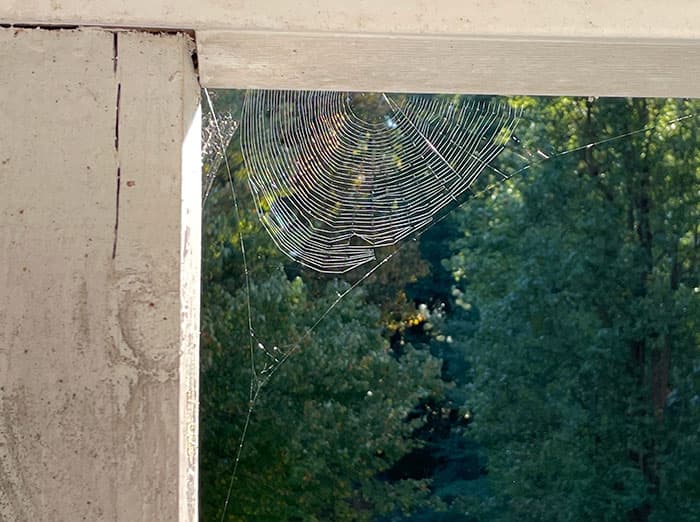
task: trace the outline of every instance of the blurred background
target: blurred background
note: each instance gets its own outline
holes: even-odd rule
[[[200,478],[202,520],[220,520],[248,408],[253,371],[250,362],[246,275],[242,264],[240,238],[245,241],[252,317],[256,338],[293,355],[278,367],[256,399],[225,521],[475,522],[480,521],[700,521],[700,145],[696,101],[664,99],[515,98],[491,100],[524,111],[515,134],[472,192],[417,236],[380,254],[392,258],[350,292],[310,333],[306,333],[336,299],[373,267],[365,265],[341,276],[322,275],[297,264],[278,250],[257,218],[236,128],[244,92],[215,91],[215,109],[232,140],[226,151],[241,216],[237,220],[224,163],[214,146],[204,170],[209,191],[204,207]],[[385,110],[372,95],[355,95],[352,104],[366,120],[385,121]]]

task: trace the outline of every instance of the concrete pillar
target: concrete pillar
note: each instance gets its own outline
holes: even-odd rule
[[[0,29],[0,521],[197,521],[197,420],[200,221],[200,134],[199,89],[191,58],[192,43],[187,35],[97,30]]]

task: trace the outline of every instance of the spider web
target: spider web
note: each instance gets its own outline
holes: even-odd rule
[[[243,109],[241,146],[249,174],[249,182],[259,219],[278,248],[294,261],[323,273],[342,273],[376,260],[375,249],[393,245],[432,222],[435,215],[462,195],[508,143],[518,122],[519,112],[511,107],[474,100],[464,103],[424,96],[396,97],[381,94],[377,101],[384,104],[385,113],[380,121],[370,121],[352,106],[356,97],[349,93],[310,91],[252,91],[247,94]]]
[[[252,414],[262,391],[274,374],[299,348],[341,301],[400,251],[401,244],[378,260],[376,249],[395,245],[410,236],[415,239],[447,214],[439,212],[459,200],[488,166],[504,178],[508,177],[489,165],[508,143],[517,124],[520,112],[507,106],[472,100],[466,103],[430,97],[391,97],[382,93],[368,105],[361,95],[332,92],[248,91],[244,102],[241,126],[241,146],[248,172],[248,182],[259,219],[277,247],[290,258],[318,272],[335,274],[346,272],[372,261],[378,261],[352,284],[346,286],[292,346],[268,346],[255,334],[249,266],[242,229],[238,237],[244,272],[251,377],[246,415],[220,520],[225,519]],[[226,150],[238,127],[230,112],[216,113],[209,90],[204,90],[209,112],[204,127],[204,161],[213,162],[205,177],[204,201],[210,193],[220,164],[224,162],[238,223],[242,217]],[[384,116],[376,122],[376,115],[383,103]]]
[[[251,378],[247,411],[220,520],[225,518],[252,413],[267,382],[347,295],[394,257],[408,238],[415,239],[447,216],[445,210],[462,202],[486,168],[506,180],[548,160],[655,129],[656,124],[562,151],[516,149],[520,143],[514,132],[522,113],[507,106],[476,100],[460,103],[453,99],[418,96],[371,95],[315,91],[249,91],[244,101],[240,129],[231,111],[215,112],[209,91],[204,89],[210,120],[205,120],[204,161],[213,162],[205,179],[205,200],[211,190],[219,166],[224,163],[238,223],[242,217],[230,167],[225,151],[236,131],[240,130],[241,147],[248,172],[248,183],[258,217],[275,245],[289,258],[320,273],[338,274],[364,266],[361,277],[338,293],[336,298],[309,326],[293,346],[269,346],[254,333],[248,261],[241,227],[238,234],[246,288]],[[504,174],[492,162],[505,149],[525,162]],[[691,118],[693,114],[675,118],[665,126]],[[377,255],[380,248],[395,246],[388,254]],[[487,193],[492,184],[475,194]]]
[[[214,110],[214,103],[217,98],[217,93],[206,90],[207,95],[212,102],[204,109],[210,109],[203,112],[202,133],[202,161],[203,175],[202,206],[204,206],[212,190],[217,174],[226,155],[226,151],[239,126],[239,122],[230,108]]]

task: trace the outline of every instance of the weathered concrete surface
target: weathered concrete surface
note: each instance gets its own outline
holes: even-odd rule
[[[64,24],[175,28],[201,30],[232,30],[314,32],[336,32],[348,34],[441,35],[501,36],[540,36],[648,38],[699,38],[700,3],[695,0],[616,0],[529,0],[525,2],[505,2],[497,0],[271,0],[199,0],[196,4],[189,0],[103,0],[98,3],[79,0],[4,0],[0,5],[0,22],[21,23]]]
[[[31,29],[0,29],[0,402],[0,520],[17,521],[196,521],[197,328],[199,300],[199,178],[198,89],[190,57],[188,36],[101,31],[46,31]]]

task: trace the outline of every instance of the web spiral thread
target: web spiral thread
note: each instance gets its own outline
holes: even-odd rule
[[[292,259],[319,272],[343,273],[376,259],[375,249],[393,245],[430,223],[441,210],[459,198],[503,149],[518,123],[519,112],[507,106],[472,100],[464,103],[434,97],[381,95],[382,118],[366,118],[354,108],[357,95],[339,92],[315,91],[249,91],[246,96],[241,127],[241,147],[249,174],[249,184],[260,220],[278,248]]]

